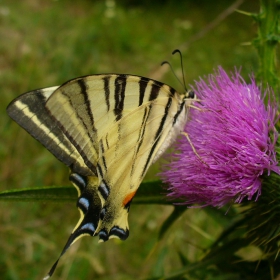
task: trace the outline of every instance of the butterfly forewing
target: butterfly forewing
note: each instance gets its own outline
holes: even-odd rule
[[[55,156],[61,161],[71,168],[71,170],[85,176],[92,175],[96,173],[95,169],[91,171],[85,164],[82,158],[76,149],[64,134],[59,127],[55,125],[54,121],[48,113],[45,107],[46,101],[58,87],[56,85],[55,87],[51,87],[28,92],[20,96],[11,102],[7,108],[7,111],[10,117],[14,120],[35,138],[40,142]]]
[[[50,113],[56,120],[58,125],[83,157],[85,162],[90,169],[94,169],[98,157],[98,153],[96,144],[115,122],[122,118],[139,106],[156,98],[162,84],[142,77],[127,75],[114,75],[93,75],[72,80],[64,84],[53,93],[47,102],[46,106]]]

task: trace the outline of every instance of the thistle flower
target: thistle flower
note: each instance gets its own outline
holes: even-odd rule
[[[277,114],[277,107],[272,94],[267,90],[263,95],[252,77],[250,85],[246,83],[237,70],[230,78],[220,66],[215,75],[208,76],[208,83],[201,79],[196,84],[196,88],[193,88],[200,101],[195,104],[196,108],[191,109],[190,119],[185,127],[185,131],[189,137],[190,141],[184,136],[180,138],[177,144],[178,153],[173,155],[174,160],[164,166],[160,176],[164,182],[169,184],[169,196],[184,199],[184,204],[198,204],[202,206],[210,205],[220,207],[231,201],[240,203],[245,197],[249,200],[258,198],[261,193],[261,184],[263,177],[273,171],[280,174],[280,169],[276,157],[275,147],[278,135],[275,125],[278,119]],[[267,94],[268,98],[268,105],[264,105],[264,98]]]

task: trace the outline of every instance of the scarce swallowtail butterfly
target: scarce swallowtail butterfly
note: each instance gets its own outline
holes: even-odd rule
[[[63,255],[70,246],[80,237],[85,235],[94,236],[99,236],[100,241],[106,241],[111,238],[117,238],[124,240],[129,236],[128,215],[130,204],[150,165],[155,162],[183,129],[188,117],[189,108],[195,97],[193,91],[180,94],[171,87],[160,82],[140,76],[121,74],[100,74],[86,76],[73,79],[60,86],[51,87],[32,91],[23,94],[11,102],[7,109],[9,116],[40,142],[56,157],[70,168],[70,180],[74,185],[78,192],[77,206],[80,211],[81,217],[69,238],[59,258]],[[52,275],[59,260],[57,259],[45,280]]]

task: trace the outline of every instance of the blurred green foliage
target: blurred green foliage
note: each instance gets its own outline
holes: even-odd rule
[[[67,168],[55,158],[30,136],[7,117],[5,109],[9,102],[20,94],[29,90],[61,84],[72,78],[93,73],[130,73],[158,79],[182,91],[183,90],[170,71],[159,65],[162,61],[168,59],[174,66],[175,72],[181,75],[179,59],[169,54],[178,47],[183,51],[187,84],[191,84],[200,77],[210,73],[219,65],[231,71],[242,66],[242,73],[248,74],[257,70],[257,57],[254,47],[243,43],[250,42],[255,37],[256,29],[250,18],[233,12],[212,29],[206,28],[235,1],[152,1],[70,1],[32,0],[18,1],[0,0],[0,83],[2,91],[0,97],[0,128],[1,132],[0,145],[0,191],[4,190],[46,186],[64,186],[69,185]],[[103,244],[97,244],[97,238],[83,238],[73,245],[61,261],[52,279],[138,279],[166,275],[185,264],[199,260],[219,235],[224,227],[230,226],[235,219],[236,211],[233,207],[219,211],[212,210],[193,209],[185,210],[158,242],[158,236],[161,227],[174,207],[158,205],[132,205],[130,216],[130,238],[125,242],[111,240]],[[42,279],[58,256],[70,233],[78,220],[78,213],[73,202],[64,203],[38,202],[1,202],[0,219],[0,271],[1,279]],[[233,275],[225,270],[221,277],[215,267],[205,265],[203,271],[201,267],[190,273],[186,279],[239,279],[238,271]],[[258,1],[247,0],[238,8],[251,12],[258,12]],[[157,171],[157,166],[147,174],[147,179],[152,179]],[[196,35],[205,30],[201,37]],[[252,272],[256,268],[252,263]]]

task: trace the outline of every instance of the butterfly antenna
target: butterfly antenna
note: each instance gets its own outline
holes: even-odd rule
[[[175,73],[175,72],[171,64],[167,61],[163,61],[161,64],[161,66],[165,64],[168,64],[173,74],[179,82],[185,89],[186,87],[185,86],[178,77]]]
[[[180,50],[179,49],[175,49],[172,53],[173,56],[175,53],[179,53],[180,57],[181,64],[181,68],[183,80],[183,85],[185,90],[187,91],[187,89],[186,85],[184,72],[183,61],[182,54]]]

